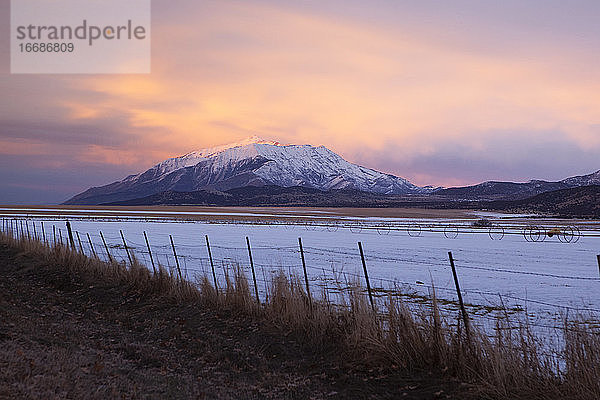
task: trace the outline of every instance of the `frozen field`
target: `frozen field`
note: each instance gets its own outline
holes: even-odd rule
[[[470,218],[399,218],[336,216],[317,212],[310,215],[236,212],[214,214],[202,212],[203,219],[175,219],[169,214],[148,216],[132,213],[88,216],[85,210],[64,212],[60,215],[38,208],[34,214],[22,209],[0,209],[5,221],[27,218],[30,234],[41,236],[41,221],[48,241],[53,241],[53,225],[56,229],[57,240],[66,240],[65,219],[70,219],[74,231],[78,232],[84,252],[91,254],[87,233],[99,257],[108,258],[99,231],[104,235],[111,255],[120,260],[128,260],[119,231],[122,230],[128,246],[139,259],[152,268],[143,232],[147,233],[155,261],[170,269],[176,266],[169,235],[173,238],[182,273],[191,280],[200,274],[212,275],[205,238],[208,234],[219,285],[223,285],[225,270],[235,264],[242,266],[251,277],[246,237],[250,240],[260,294],[264,295],[264,281],[281,269],[303,275],[297,238],[302,238],[312,294],[321,298],[323,288],[327,289],[331,301],[336,301],[337,290],[357,281],[364,285],[364,275],[357,242],[362,242],[371,283],[382,302],[384,291],[399,286],[413,303],[423,302],[430,295],[432,282],[440,298],[450,301],[445,307],[455,311],[456,293],[448,257],[449,250],[453,253],[464,299],[471,315],[482,324],[491,323],[502,302],[515,315],[526,309],[530,323],[541,330],[559,325],[564,314],[595,314],[600,312],[600,277],[597,256],[600,252],[600,226],[595,222],[559,221],[527,218],[522,216],[481,213]],[[475,228],[471,225],[480,217],[490,218],[495,227]]]

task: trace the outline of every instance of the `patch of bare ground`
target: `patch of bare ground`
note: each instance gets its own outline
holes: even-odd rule
[[[314,346],[283,326],[258,317],[213,308],[196,300],[176,301],[173,297],[145,291],[124,281],[104,280],[53,266],[49,260],[0,244],[0,398],[62,399],[67,398],[103,399],[115,398],[174,399],[328,399],[332,398],[421,399],[470,398],[469,387],[451,379],[438,377],[436,373],[405,373],[392,364],[376,362],[371,364],[339,352],[333,337],[330,345]]]

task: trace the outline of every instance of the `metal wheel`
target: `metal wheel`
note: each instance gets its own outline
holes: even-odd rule
[[[444,235],[446,238],[455,239],[457,238],[459,233],[458,231],[458,227],[454,226],[446,226],[444,229]]]
[[[363,224],[359,222],[355,222],[355,223],[350,224],[349,228],[352,233],[358,233],[362,232],[363,228]]]
[[[386,224],[378,225],[376,229],[378,234],[383,235],[388,235],[390,232],[390,226]]]
[[[490,239],[495,240],[501,240],[505,237],[505,232],[503,227],[499,225],[495,225],[491,227],[490,226],[488,233]]]
[[[409,236],[414,237],[418,237],[421,235],[422,231],[422,229],[420,225],[416,223],[413,223],[407,227],[407,232]]]

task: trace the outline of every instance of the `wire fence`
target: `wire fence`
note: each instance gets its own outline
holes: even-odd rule
[[[37,220],[32,217],[2,218],[2,231],[18,238],[37,239],[51,246],[72,246],[82,254],[109,262],[115,261],[127,265],[135,259],[150,269],[162,267],[173,273],[193,282],[205,277],[215,280],[217,289],[224,287],[234,268],[239,268],[246,273],[260,298],[265,299],[275,275],[282,272],[306,280],[307,290],[320,300],[344,306],[349,291],[361,291],[370,298],[376,308],[382,307],[391,296],[417,307],[431,306],[434,292],[443,308],[450,312],[460,313],[461,293],[470,317],[484,325],[493,324],[500,315],[518,326],[525,319],[532,326],[542,329],[564,328],[564,315],[570,313],[585,313],[590,324],[597,324],[594,315],[600,312],[600,302],[591,301],[586,304],[566,304],[551,299],[518,295],[508,290],[489,290],[466,284],[460,292],[452,280],[453,265],[445,254],[423,254],[419,259],[398,251],[372,251],[367,247],[363,253],[359,241],[354,249],[309,245],[279,245],[275,243],[252,245],[252,237],[246,239],[247,245],[232,246],[220,243],[219,237],[197,236],[194,241],[185,235],[153,236],[143,230],[135,235],[115,229],[102,231],[97,229],[86,231],[74,230],[69,234],[66,224],[59,220]],[[542,237],[564,244],[575,244],[582,238],[599,236],[594,227],[526,225],[515,224],[484,226],[461,223],[448,224],[420,223],[357,223],[312,221],[302,224],[288,221],[284,223],[258,224],[263,229],[274,226],[285,229],[293,227],[309,231],[322,230],[333,234],[342,228],[353,234],[369,232],[378,236],[386,236],[403,232],[410,238],[421,237],[424,233],[441,235],[447,239],[455,239],[459,235],[482,233],[495,241],[502,240],[505,235],[521,235],[525,242],[542,242]],[[469,278],[472,273],[492,274],[500,281],[525,280],[531,285],[543,280],[548,287],[559,286],[585,285],[586,290],[597,292],[600,276],[568,274],[566,270],[560,273],[522,270],[503,266],[472,265],[467,253],[464,258],[460,256],[455,260],[458,280]],[[438,275],[444,277],[440,285],[425,280],[407,279],[391,274],[381,274],[382,269],[401,265],[406,272],[410,269],[435,270]],[[88,227],[93,229],[96,219],[87,219]],[[132,222],[129,220],[109,219],[108,222]],[[594,255],[597,259],[600,272],[600,256]],[[248,225],[257,226],[251,220]]]

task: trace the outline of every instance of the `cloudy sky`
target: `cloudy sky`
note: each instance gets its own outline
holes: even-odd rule
[[[239,1],[156,0],[152,5],[152,74],[144,75],[9,75],[9,1],[0,0],[0,89],[0,203],[58,203],[91,186],[99,186],[143,170],[164,159],[206,147],[235,141],[254,135],[287,143],[325,145],[353,162],[408,178],[418,185],[465,185],[492,179],[522,181],[534,178],[553,180],[600,170],[600,1],[506,0],[401,1],[397,0]]]

